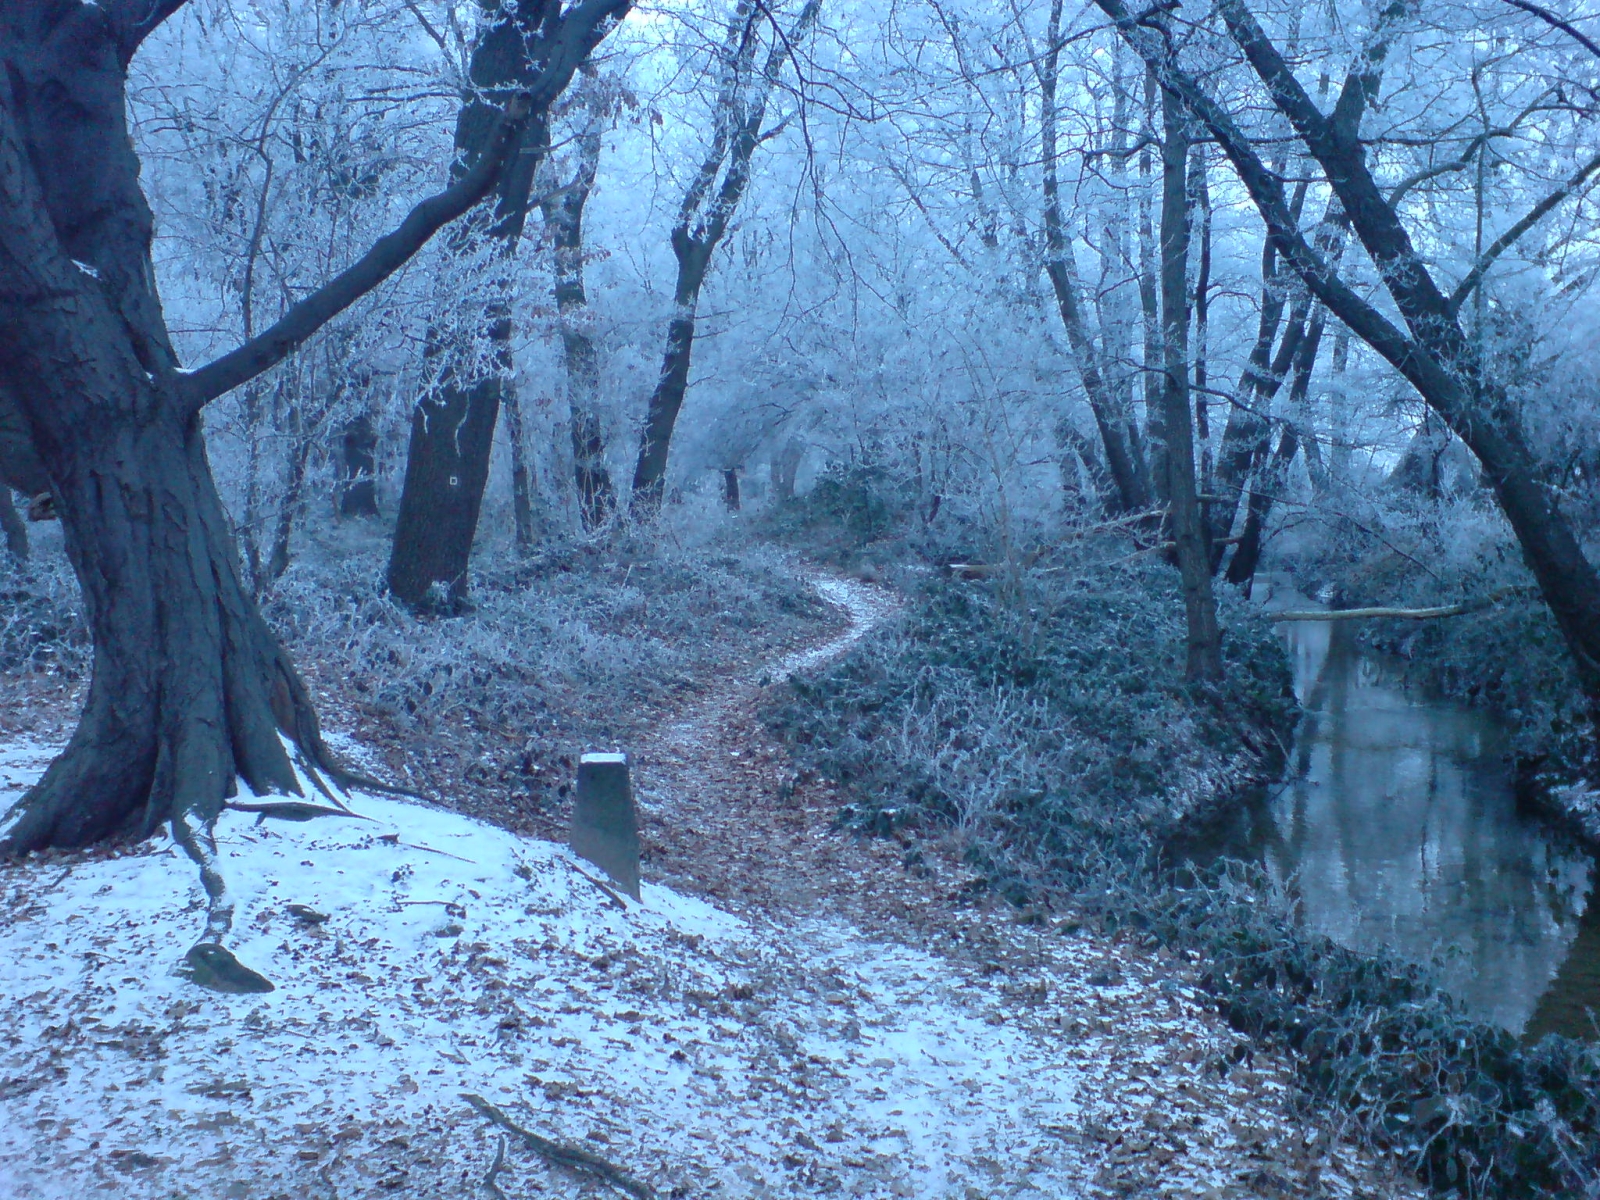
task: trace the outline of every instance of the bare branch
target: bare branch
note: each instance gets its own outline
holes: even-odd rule
[[[471,209],[497,185],[507,159],[520,146],[522,135],[533,115],[547,110],[597,44],[630,7],[632,0],[583,0],[563,18],[545,68],[529,87],[512,98],[500,117],[488,151],[449,188],[419,203],[396,229],[379,240],[358,262],[292,308],[270,329],[209,364],[181,377],[193,411],[279,363],[326,323],[403,266],[442,227]]]
[[[418,203],[397,229],[379,239],[360,260],[308,297],[295,304],[272,327],[214,361],[182,377],[193,411],[276,365],[324,325],[399,269],[442,227],[471,209],[495,187],[506,159],[517,145],[533,110],[528,94],[520,93],[502,114],[490,150],[452,186]]]
[[[1274,621],[1332,621],[1362,619],[1395,619],[1414,620],[1435,619],[1468,614],[1482,610],[1513,596],[1538,595],[1538,589],[1524,586],[1515,586],[1500,589],[1486,596],[1456,604],[1421,608],[1375,607],[1336,610],[1268,611],[1267,615]]]
[[[1450,310],[1453,314],[1480,284],[1484,274],[1497,258],[1513,245],[1544,216],[1575,192],[1596,170],[1600,170],[1600,154],[1595,154],[1561,186],[1538,202],[1519,220],[1508,229],[1486,250],[1450,296],[1448,302]]]
[[[1569,35],[1593,55],[1600,59],[1600,46],[1568,22],[1558,17],[1539,5],[1526,0],[1505,0],[1505,2],[1537,17],[1553,27]]]

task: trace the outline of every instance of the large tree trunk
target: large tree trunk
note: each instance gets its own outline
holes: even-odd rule
[[[109,836],[146,837],[166,819],[211,820],[242,779],[258,792],[300,792],[281,733],[288,735],[312,764],[329,770],[309,696],[244,586],[222,506],[213,485],[198,421],[162,418],[146,423],[129,405],[112,421],[108,402],[55,455],[55,487],[69,554],[79,578],[95,647],[93,679],[78,729],[68,746],[22,803],[3,845],[12,854],[37,848],[82,846]],[[83,406],[82,396],[57,393],[57,402],[68,408]],[[124,377],[120,391],[134,395],[137,381]]]
[[[124,120],[124,52],[112,13],[85,4],[53,25],[32,22],[35,12],[10,9],[0,30],[0,53],[9,69],[9,96],[0,97],[0,373],[45,467],[94,640],[93,678],[78,729],[66,749],[6,818],[0,853],[83,845],[110,836],[144,837],[164,821],[210,820],[241,779],[260,791],[300,791],[281,732],[293,740],[312,765],[329,767],[305,688],[244,587],[229,527],[210,475],[198,416],[186,401],[154,288],[149,252],[152,224]]]
[[[439,382],[415,407],[388,574],[389,591],[402,602],[417,609],[457,610],[466,604],[470,556],[489,473],[494,431],[503,399],[513,398],[512,318],[503,298],[488,300],[479,331],[453,331],[450,338],[483,339],[485,348],[451,343],[436,333],[430,352],[442,360]],[[539,75],[551,46],[542,33],[554,0],[532,0],[517,6],[503,6],[499,0],[479,0],[486,22],[473,51],[469,72],[474,89],[465,98],[456,127],[457,174],[469,169],[488,150],[496,110],[493,99]],[[453,247],[464,256],[487,240],[493,248],[488,272],[498,273],[514,251],[526,221],[533,178],[548,144],[548,125],[542,112],[528,126],[513,167],[502,176],[493,220],[466,224],[453,239]],[[479,281],[493,291],[502,281],[488,277]]]
[[[1187,678],[1193,681],[1214,681],[1222,678],[1221,639],[1212,584],[1209,541],[1201,519],[1195,471],[1193,426],[1189,400],[1188,327],[1189,311],[1187,268],[1190,238],[1187,113],[1178,99],[1163,91],[1164,144],[1161,231],[1161,275],[1164,365],[1163,402],[1171,529],[1185,602],[1187,633]]]
[[[78,730],[42,778],[0,821],[0,856],[148,834],[164,821],[198,861],[214,906],[208,934],[219,937],[228,913],[205,845],[206,827],[242,781],[257,792],[300,793],[296,764],[349,782],[323,747],[309,694],[242,583],[240,563],[206,456],[200,413],[205,402],[264,371],[404,262],[443,224],[477,203],[495,182],[532,109],[547,105],[624,5],[621,0],[583,0],[583,19],[567,26],[561,71],[512,105],[483,161],[447,191],[425,201],[354,266],[295,305],[275,327],[198,371],[181,372],[163,320],[151,256],[152,216],[138,185],[139,165],[125,121],[126,68],[141,39],[181,4],[181,0],[112,0],[66,7],[47,0],[12,0],[0,8],[0,393],[14,416],[2,441],[20,439],[45,473],[81,589],[94,645],[93,676]]]
[[[470,551],[488,478],[494,430],[500,408],[503,380],[493,374],[466,387],[446,385],[414,407],[405,476],[388,571],[388,585],[395,597],[414,608],[455,612],[467,603]]]

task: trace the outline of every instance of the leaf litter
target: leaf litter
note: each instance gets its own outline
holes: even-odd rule
[[[900,868],[894,843],[859,843],[827,832],[827,793],[783,778],[776,748],[753,731],[746,688],[670,727],[640,755],[661,784],[648,792],[645,901],[618,906],[564,848],[427,805],[357,794],[348,801],[367,821],[258,822],[255,812],[225,812],[217,825],[218,859],[238,908],[228,948],[275,987],[269,994],[221,994],[184,979],[186,945],[204,925],[205,898],[189,862],[163,845],[29,860],[0,868],[0,988],[9,1018],[0,1033],[0,1193],[39,1200],[99,1190],[136,1198],[482,1194],[601,1195],[609,1183],[502,1140],[488,1107],[547,1144],[579,1148],[664,1197],[869,1197],[1402,1195],[1414,1190],[1376,1158],[1298,1111],[1287,1066],[1243,1044],[1191,986],[1196,964],[1052,919],[948,902],[961,871],[935,851],[915,873]],[[0,750],[1,805],[43,771],[51,748],[21,741]],[[853,584],[828,595],[856,617],[841,643],[886,609]]]

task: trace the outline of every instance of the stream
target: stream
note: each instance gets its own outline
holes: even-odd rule
[[[1552,1032],[1594,1039],[1600,1019],[1600,913],[1587,912],[1594,871],[1590,855],[1517,807],[1505,732],[1491,714],[1401,684],[1398,662],[1358,646],[1352,622],[1299,621],[1279,624],[1294,670],[1294,687],[1303,710],[1284,777],[1197,852],[1253,858],[1291,892],[1304,925],[1358,951],[1384,950],[1430,968],[1439,984],[1474,1016],[1531,1038]],[[1256,586],[1268,612],[1325,607],[1295,591],[1284,576],[1262,574]]]

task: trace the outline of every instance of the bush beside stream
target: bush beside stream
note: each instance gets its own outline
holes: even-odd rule
[[[1098,565],[1085,561],[1007,582],[928,582],[902,623],[871,636],[853,656],[817,677],[799,681],[766,718],[788,741],[799,763],[841,782],[851,797],[840,822],[868,833],[957,830],[981,882],[1017,902],[1055,903],[1155,944],[1201,951],[1202,983],[1238,1030],[1291,1050],[1310,1104],[1337,1103],[1441,1192],[1471,1196],[1589,1196],[1600,1186],[1600,1055],[1586,1045],[1553,1036],[1530,1048],[1498,1028],[1467,1019],[1413,967],[1353,952],[1295,929],[1287,902],[1256,869],[1235,862],[1207,872],[1162,867],[1162,847],[1270,772],[1294,715],[1279,641],[1251,609],[1224,601],[1228,681],[1215,691],[1184,685],[1182,608],[1173,574],[1159,565]]]

